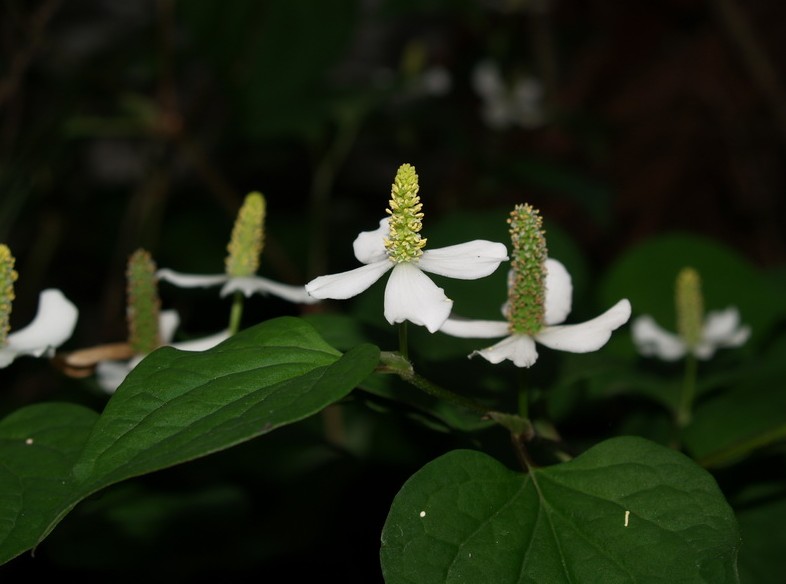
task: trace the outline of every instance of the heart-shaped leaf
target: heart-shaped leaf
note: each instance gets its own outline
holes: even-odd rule
[[[185,352],[166,347],[153,352],[136,367],[118,389],[100,416],[84,407],[56,403],[27,406],[0,422],[0,564],[37,544],[81,499],[110,484],[215,452],[305,418],[344,397],[374,369],[380,356],[377,347],[363,344],[342,355],[323,341],[312,327],[299,319],[287,317],[266,322],[236,335],[211,350],[199,353]]]
[[[497,584],[546,582],[649,583],[737,583],[736,561],[739,538],[735,517],[712,477],[684,455],[641,438],[625,437],[605,441],[570,462],[532,470],[527,474],[512,471],[483,453],[465,450],[454,451],[430,463],[410,478],[395,498],[382,533],[381,561],[386,584],[489,582]]]

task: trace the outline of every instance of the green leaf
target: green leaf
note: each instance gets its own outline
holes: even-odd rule
[[[315,330],[300,319],[287,317],[272,320],[239,333],[211,350],[199,353],[185,352],[168,347],[157,350],[142,361],[118,389],[101,415],[69,404],[45,404],[24,408],[0,422],[0,488],[0,563],[38,544],[74,505],[97,490],[127,478],[161,469],[221,450],[305,418],[344,397],[375,369],[380,355],[377,347],[362,344],[342,356],[318,336]]]
[[[708,400],[696,409],[692,422],[685,430],[684,443],[691,455],[704,467],[722,467],[743,459],[754,451],[772,444],[786,442],[786,421],[783,414],[786,409],[786,397],[781,386],[750,383]]]
[[[781,584],[786,570],[786,556],[783,552],[786,547],[786,531],[782,528],[786,520],[786,495],[782,481],[772,483],[747,486],[734,503],[744,543],[740,550],[739,569],[743,582],[761,584]],[[783,459],[776,461],[782,465]]]
[[[0,422],[0,563],[31,547],[48,534],[59,515],[68,511],[70,507],[65,503],[77,487],[71,475],[71,469],[85,444],[99,416],[96,412],[78,405],[59,403],[45,403],[28,406],[9,415]]]
[[[726,391],[710,393],[697,402],[691,424],[687,427],[683,437],[685,448],[705,468],[725,466],[744,458],[754,451],[778,443],[786,443],[786,420],[783,414],[786,409],[786,394],[783,390],[783,380],[786,376],[786,338],[769,345],[766,350],[758,352],[755,359],[736,367],[725,379],[730,383]]]
[[[561,582],[604,583],[737,583],[736,561],[739,538],[735,517],[712,477],[682,454],[640,438],[622,437],[601,443],[570,462],[551,467],[534,469],[528,475],[512,471],[483,453],[462,450],[451,452],[425,466],[408,480],[395,499],[382,532],[381,562],[386,584],[482,582],[507,583]]]

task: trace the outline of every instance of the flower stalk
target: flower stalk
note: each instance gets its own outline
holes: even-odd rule
[[[692,417],[692,410],[696,392],[698,363],[694,354],[686,354],[684,378],[680,400],[676,414],[676,424],[679,429],[683,429],[690,424]]]
[[[704,324],[704,303],[701,288],[701,281],[698,273],[694,268],[686,267],[678,273],[675,289],[675,304],[677,319],[677,331],[688,349],[685,360],[685,369],[683,385],[678,408],[676,412],[676,424],[679,429],[685,428],[691,422],[693,402],[695,398],[697,378],[697,360],[693,352],[700,343]]]
[[[407,321],[404,321],[398,324],[399,348],[399,352],[404,359],[409,359],[408,346],[408,332]]]
[[[381,366],[377,367],[377,372],[396,374],[404,381],[433,397],[475,412],[485,416],[489,412],[488,408],[476,401],[460,395],[439,386],[422,376],[416,373],[410,361],[398,352],[383,351],[380,356]]]

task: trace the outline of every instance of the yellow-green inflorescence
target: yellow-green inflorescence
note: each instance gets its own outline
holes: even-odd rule
[[[408,164],[403,164],[398,170],[392,188],[389,209],[386,210],[389,215],[389,236],[385,239],[384,244],[389,258],[396,263],[416,261],[423,253],[423,249],[427,240],[420,235],[423,215],[421,211],[422,206],[418,193],[419,189],[418,178],[414,167]]]
[[[678,333],[688,347],[692,348],[697,346],[701,339],[704,315],[704,305],[699,274],[694,268],[686,267],[678,273],[675,289],[675,298],[677,321],[677,329]]]
[[[127,269],[127,294],[128,298],[127,315],[129,334],[129,343],[135,354],[147,354],[160,346],[159,323],[160,301],[157,288],[156,266],[150,254],[143,249],[139,249],[129,257]]]
[[[512,244],[511,267],[508,302],[506,312],[511,333],[516,334],[534,335],[543,328],[545,311],[545,289],[547,249],[541,217],[538,211],[529,205],[516,205],[508,220]]]
[[[0,244],[0,346],[5,345],[10,328],[10,315],[14,298],[14,283],[17,278],[17,273],[14,269],[15,260],[6,244]]]
[[[252,192],[246,196],[245,200],[238,213],[233,229],[230,242],[227,247],[228,253],[225,263],[225,273],[231,277],[244,277],[253,276],[258,270],[260,257],[264,243],[264,224],[266,208],[266,203],[262,193]]]

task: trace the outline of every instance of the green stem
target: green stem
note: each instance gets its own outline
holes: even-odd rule
[[[524,368],[518,368],[518,413],[520,417],[527,419],[529,416],[529,397],[527,389],[527,374],[528,370]]]
[[[694,355],[688,354],[685,363],[685,372],[684,379],[680,401],[676,415],[676,422],[679,430],[684,428],[690,423],[692,416],[692,407],[696,392],[697,372],[697,361]]]
[[[705,468],[710,468],[724,466],[741,459],[755,450],[786,439],[786,425],[782,425],[756,436],[737,442],[707,455],[697,460],[698,464]]]
[[[484,415],[489,414],[489,408],[469,398],[462,396],[435,384],[415,372],[410,362],[401,353],[389,352],[383,352],[380,358],[382,365],[377,371],[397,374],[401,379],[431,396]]]
[[[412,375],[401,377],[407,382],[428,394],[439,399],[443,400],[476,412],[484,416],[488,412],[488,408],[477,402],[469,398],[454,393],[435,384],[413,371]]]
[[[408,330],[407,321],[404,321],[398,324],[399,346],[399,352],[404,359],[409,360],[408,349]]]
[[[528,451],[524,440],[522,436],[515,433],[511,432],[510,437],[516,457],[522,469],[526,473],[528,473],[536,467],[531,458]]]
[[[244,297],[242,291],[235,291],[233,299],[233,303],[231,308],[229,326],[229,334],[232,335],[236,334],[239,330],[242,317]]]

